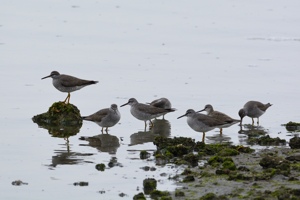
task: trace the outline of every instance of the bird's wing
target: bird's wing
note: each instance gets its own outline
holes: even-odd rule
[[[261,111],[266,111],[267,107],[263,104],[259,102],[257,104],[258,109],[263,110]]]
[[[230,123],[237,121],[241,121],[239,120],[237,120],[232,118],[224,113],[217,111],[215,111],[210,114],[208,115],[218,120]]]
[[[92,81],[80,79],[76,77],[65,75],[60,75],[60,79],[62,86],[68,87],[77,86],[82,86],[92,84],[96,82],[94,81]]]
[[[157,107],[163,108],[164,106],[164,102],[161,100],[156,100],[152,102],[151,101],[151,105]]]
[[[214,126],[219,126],[224,125],[230,123],[226,121],[222,121],[210,116],[199,114],[198,115],[197,120],[198,120],[204,123],[204,124],[208,124],[213,127]]]
[[[144,112],[146,112],[152,115],[166,113],[171,111],[165,109],[156,107],[149,105],[144,104],[140,104],[136,106],[139,106],[137,107],[139,111]]]
[[[107,109],[103,109],[89,116],[83,118],[83,119],[91,121],[101,122],[104,117],[107,116],[107,115],[109,111],[108,107]]]

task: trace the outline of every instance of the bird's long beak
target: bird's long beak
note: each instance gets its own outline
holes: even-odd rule
[[[205,111],[205,108],[199,111],[197,111],[197,113],[200,112]]]
[[[187,115],[185,114],[183,115],[178,117],[177,119],[179,119]]]
[[[121,107],[128,105],[128,103],[126,103],[120,106]]]
[[[47,76],[40,79],[45,79],[51,77],[51,75],[49,75]]]

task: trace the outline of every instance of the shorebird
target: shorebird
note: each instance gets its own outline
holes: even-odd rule
[[[151,126],[153,126],[153,124],[151,120],[152,119],[156,117],[158,117],[167,113],[175,111],[174,109],[168,109],[160,108],[145,104],[140,103],[134,98],[130,98],[127,103],[124,104],[119,107],[122,107],[126,105],[130,105],[131,106],[130,111],[132,115],[136,118],[145,122],[145,130],[147,126],[146,122],[149,121],[150,121]]]
[[[222,135],[222,129],[225,128],[229,127],[239,122],[240,122],[240,120],[234,119],[225,114],[221,112],[217,111],[214,110],[212,105],[208,104],[204,107],[204,109],[197,112],[199,112],[206,111],[208,116],[210,116],[220,121],[226,122],[228,123],[221,126],[217,128],[221,129],[220,130],[220,135]]]
[[[70,100],[70,93],[80,89],[84,87],[89,85],[98,83],[98,81],[86,80],[80,79],[72,76],[61,74],[60,73],[56,71],[52,71],[50,75],[46,76],[46,77],[41,78],[44,79],[51,77],[52,79],[53,86],[58,90],[62,92],[67,92],[68,94],[67,98],[63,101],[64,103],[68,104]]]
[[[171,108],[172,106],[170,101],[166,98],[160,98],[155,100],[154,100],[150,103],[148,104],[155,107],[167,109],[171,109],[175,110],[177,109]],[[165,115],[166,114],[163,114],[163,120]]]
[[[252,118],[252,126],[254,123],[254,118],[257,118],[257,124],[259,124],[259,117],[263,115],[270,106],[272,106],[273,105],[269,103],[265,104],[262,103],[257,101],[248,101],[244,106],[242,109],[240,109],[238,113],[241,119],[240,125],[242,125],[242,121],[245,116]]]
[[[102,129],[101,131],[103,134],[103,129],[106,128],[106,132],[108,131],[108,127],[111,127],[118,123],[121,117],[119,110],[118,112],[118,107],[116,104],[112,104],[110,108],[108,108],[102,109],[95,113],[91,115],[82,117],[83,120],[91,121],[97,123],[100,127],[101,125]]]
[[[214,129],[214,128],[218,128],[223,125],[225,125],[229,122],[220,121],[210,116],[195,112],[193,109],[188,109],[185,114],[177,118],[177,119],[181,118],[185,116],[187,117],[187,122],[190,127],[195,131],[199,132],[203,132],[202,142],[204,142],[205,136],[205,132],[207,132]]]

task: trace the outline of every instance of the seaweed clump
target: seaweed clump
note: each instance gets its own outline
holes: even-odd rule
[[[149,194],[156,189],[157,185],[157,181],[153,178],[146,178],[148,179],[144,179],[143,184],[145,194]]]
[[[252,145],[257,144],[263,146],[271,146],[286,145],[286,140],[284,139],[280,139],[279,137],[275,138],[271,138],[269,135],[265,135],[267,136],[263,136],[258,138],[251,138],[248,140],[248,144]]]
[[[282,125],[286,127],[286,130],[293,132],[299,132],[300,130],[300,123],[289,121],[291,122],[287,122],[289,123]]]
[[[146,198],[143,193],[139,193],[135,195],[134,194],[133,200],[146,200]]]
[[[52,104],[52,105],[48,110],[47,112],[40,114],[36,115],[32,118],[33,122],[38,124],[38,126],[47,129],[49,133],[55,137],[60,137],[65,138],[69,136],[75,135],[79,132],[82,125],[82,120],[79,109],[75,106],[72,104],[66,104],[63,102],[56,102]]]
[[[186,164],[192,167],[198,166],[199,159],[204,156],[210,156],[217,155],[222,157],[239,155],[241,153],[252,153],[254,150],[248,147],[229,145],[231,144],[206,144],[202,142],[196,142],[190,138],[179,137],[171,138],[166,138],[159,136],[155,138],[154,143],[157,147],[157,151],[154,153],[156,160],[164,160],[166,164],[167,162],[174,163],[179,165],[182,164]]]
[[[260,160],[259,165],[263,167],[264,170],[265,168],[265,174],[269,174],[270,178],[274,175],[277,174],[281,174],[285,176],[288,176],[290,173],[291,166],[289,161],[283,158],[281,158],[275,155],[266,155]],[[267,179],[263,179],[261,180],[265,180]],[[258,178],[259,180],[259,175]]]
[[[63,102],[55,102],[51,106],[46,113],[43,113],[35,116],[31,119],[36,123],[40,124],[57,125],[77,125],[82,124],[82,120],[79,109],[74,105],[72,104],[66,104]]]
[[[291,149],[300,149],[300,138],[295,136],[296,137],[291,138],[289,142],[289,147],[290,145]]]

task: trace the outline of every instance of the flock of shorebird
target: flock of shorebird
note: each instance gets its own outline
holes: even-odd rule
[[[240,117],[240,120],[234,119],[223,113],[214,110],[212,105],[206,105],[201,111],[196,111],[192,109],[188,109],[185,114],[176,119],[186,116],[188,125],[195,131],[203,133],[202,141],[204,142],[205,137],[205,133],[216,128],[220,128],[220,134],[222,134],[222,129],[233,125],[239,122],[242,126],[242,121],[245,116],[252,118],[252,124],[254,124],[254,118],[257,118],[257,124],[259,124],[259,119],[272,104],[268,103],[266,104],[256,101],[248,101],[238,113]],[[172,108],[170,101],[166,98],[161,98],[147,104],[140,103],[134,98],[130,98],[127,103],[120,106],[121,107],[128,105],[131,105],[130,111],[133,116],[139,120],[144,121],[146,130],[147,125],[146,121],[150,121],[150,126],[153,126],[151,119],[162,116],[170,112],[174,112],[176,109]],[[68,96],[64,101],[64,103],[68,104],[70,100],[70,93],[80,89],[86,86],[98,83],[98,81],[86,80],[80,79],[72,76],[61,74],[56,71],[52,71],[50,75],[41,79],[52,77],[53,86],[61,92],[67,92]],[[102,109],[91,115],[82,117],[82,119],[94,122],[102,127],[102,133],[103,131],[104,127],[107,133],[108,128],[113,126],[118,123],[121,117],[117,104],[112,104],[110,108]],[[208,115],[201,114],[202,111],[206,111]]]

